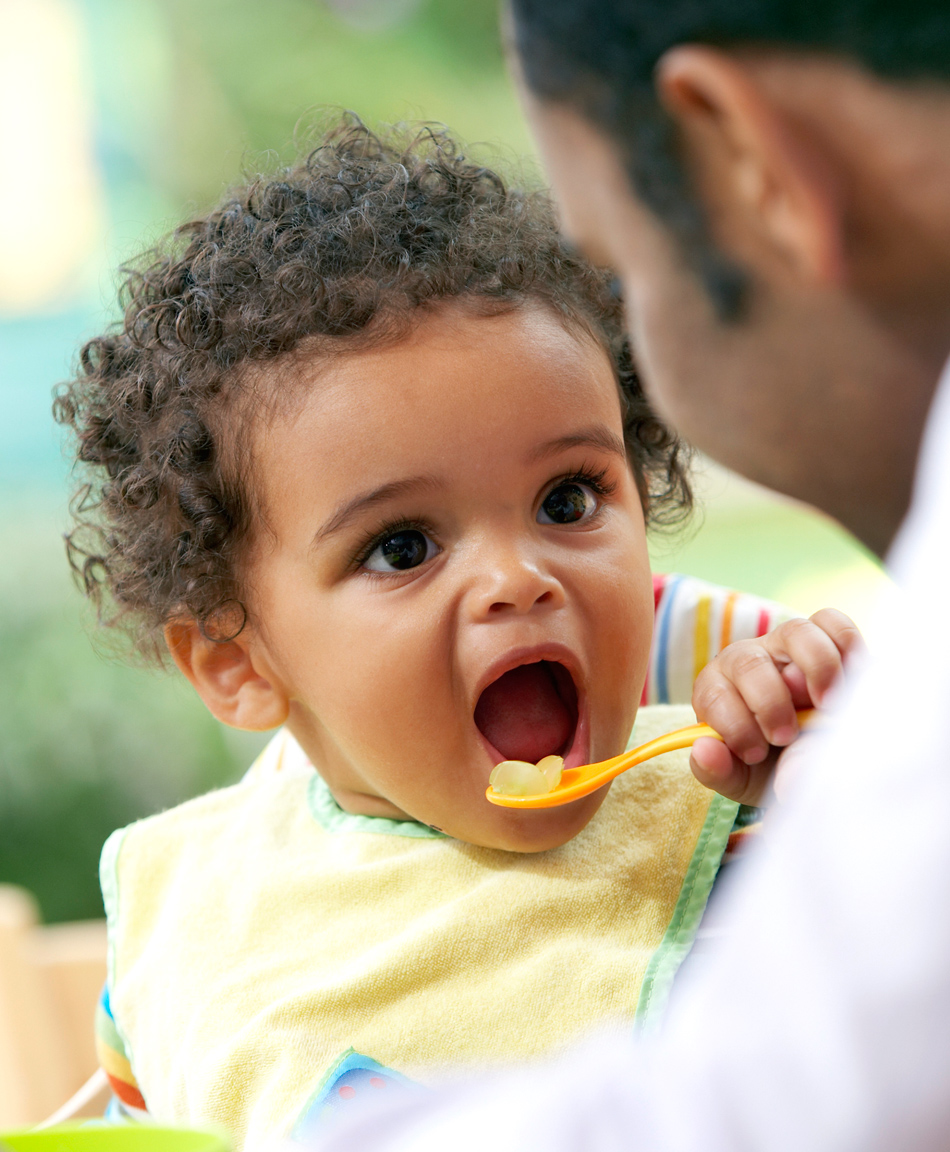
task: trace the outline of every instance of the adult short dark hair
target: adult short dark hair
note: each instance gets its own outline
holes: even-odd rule
[[[758,45],[765,47],[832,53],[857,62],[882,77],[900,81],[950,79],[950,7],[945,0],[510,0],[516,45],[527,84],[539,97],[575,107],[613,140],[639,197],[678,235],[685,250],[704,277],[722,314],[735,314],[740,302],[744,278],[709,245],[704,219],[678,158],[673,124],[658,102],[654,83],[655,65],[667,50],[679,44],[698,43],[727,47]]]
[[[350,115],[334,125],[306,160],[238,188],[215,210],[186,224],[126,273],[124,321],[83,347],[80,373],[61,390],[56,409],[59,420],[72,427],[86,481],[74,505],[77,525],[68,538],[71,563],[107,621],[124,624],[141,652],[161,658],[163,625],[183,616],[198,620],[210,636],[239,631],[245,618],[238,564],[254,523],[253,465],[248,463],[249,421],[295,389],[295,373],[285,371],[262,396],[259,367],[290,356],[302,343],[317,356],[399,337],[420,309],[457,299],[489,313],[537,301],[602,344],[614,364],[624,415],[626,444],[648,516],[654,523],[679,519],[691,506],[684,447],[650,410],[637,377],[623,329],[622,306],[609,273],[594,268],[564,247],[547,193],[512,188],[499,173],[469,160],[447,132],[429,127],[377,135]]]

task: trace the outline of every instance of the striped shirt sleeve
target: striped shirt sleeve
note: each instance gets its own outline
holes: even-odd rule
[[[671,574],[654,576],[655,626],[648,673],[641,700],[642,704],[678,704],[690,702],[693,684],[700,671],[726,646],[735,641],[763,635],[796,614],[774,602],[712,584],[694,577]]]
[[[111,1008],[108,985],[103,990],[97,1007],[95,1025],[97,1054],[99,1062],[109,1081],[113,1094],[113,1100],[106,1112],[107,1119],[117,1122],[140,1121],[148,1119],[145,1102],[131,1068],[126,1047],[117,1029]]]

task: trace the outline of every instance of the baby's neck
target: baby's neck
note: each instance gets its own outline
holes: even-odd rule
[[[368,789],[358,773],[348,766],[343,756],[337,754],[334,746],[327,747],[326,741],[321,738],[322,734],[306,717],[292,714],[286,726],[326,784],[334,800],[343,811],[350,814],[404,821],[415,819],[387,799],[376,794]]]
[[[350,788],[335,786],[321,773],[333,798],[342,810],[350,814],[386,818],[398,821],[409,821],[415,819],[384,798]]]

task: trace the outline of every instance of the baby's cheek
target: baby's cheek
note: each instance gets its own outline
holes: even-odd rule
[[[653,635],[654,611],[652,577],[645,562],[638,559],[633,569],[617,570],[603,598],[602,624],[599,647],[605,691],[613,698],[620,738],[626,740],[640,700],[647,673]]]
[[[647,558],[636,551],[622,558],[625,562],[615,565],[598,590],[599,620],[602,636],[613,652],[618,666],[629,664],[631,670],[646,665],[652,641],[654,617],[654,603],[652,577]]]
[[[390,635],[366,644],[366,659],[351,681],[348,699],[340,710],[339,723],[349,729],[351,743],[372,762],[391,762],[395,754],[406,761],[430,760],[454,727],[455,717],[450,694],[450,684],[444,663],[426,650],[418,637],[415,641]]]

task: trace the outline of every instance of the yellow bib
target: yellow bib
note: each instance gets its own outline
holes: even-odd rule
[[[283,754],[284,770],[251,772],[243,783],[202,797],[116,833],[104,848],[102,872],[110,935],[110,992],[113,1015],[150,1113],[157,1121],[222,1125],[251,1149],[406,1078],[425,1084],[454,1066],[479,1067],[546,1054],[611,1019],[647,1020],[660,1009],[675,971],[693,939],[738,807],[703,789],[689,773],[687,752],[669,754],[620,776],[591,824],[572,841],[547,853],[524,855],[471,846],[414,823],[351,816],[341,811],[295,744],[283,735],[263,757]],[[636,742],[694,721],[689,708],[642,708],[634,736]]]

